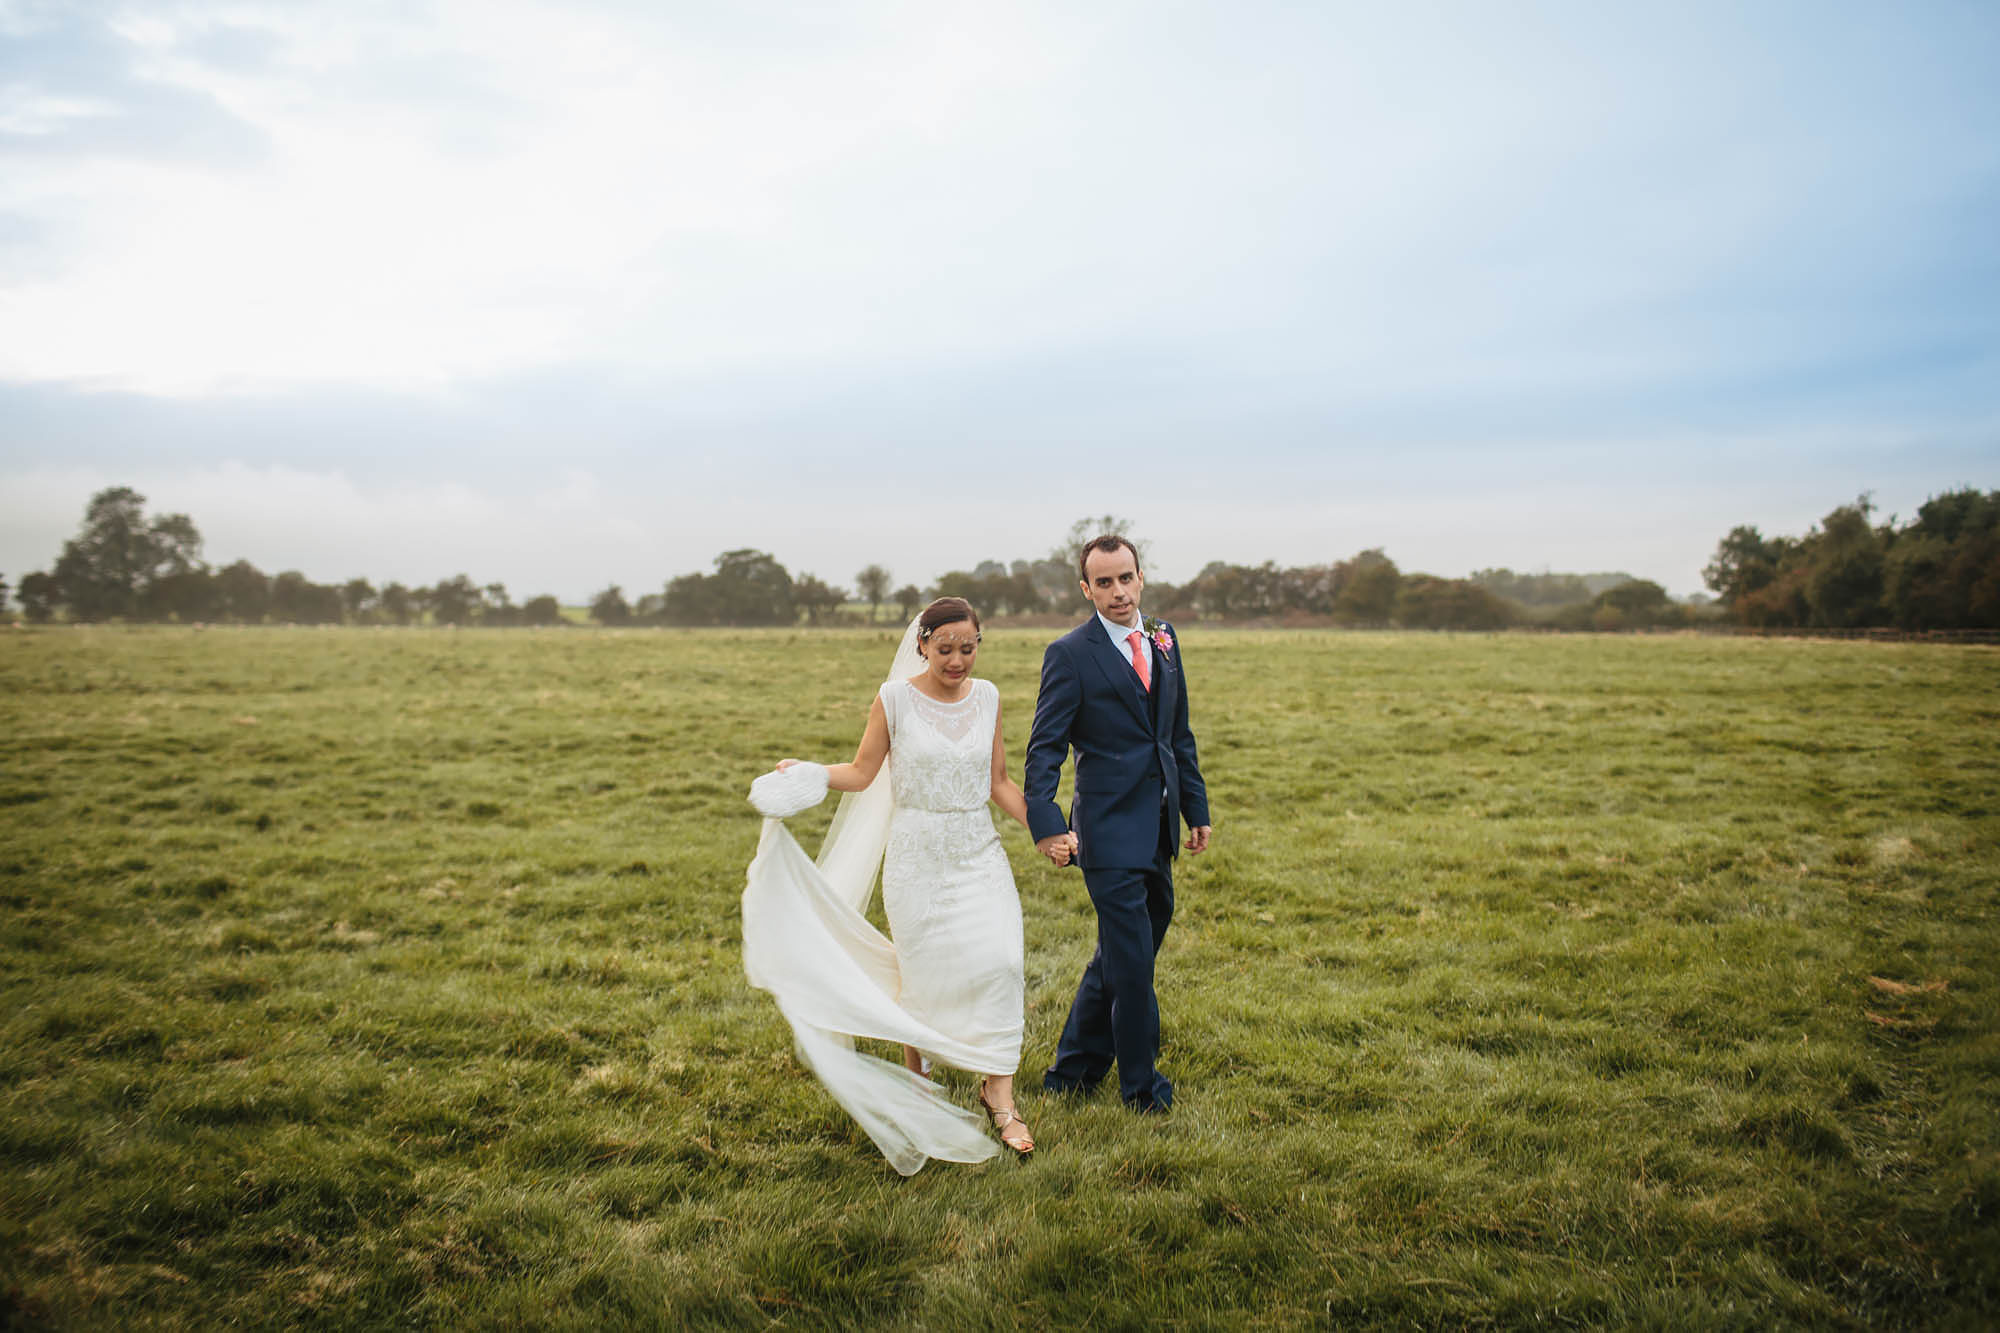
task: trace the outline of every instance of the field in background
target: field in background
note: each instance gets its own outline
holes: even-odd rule
[[[1181,1090],[1169,1119],[1026,1094],[1037,1159],[895,1176],[795,1064],[773,1005],[741,980],[735,900],[759,829],[743,791],[777,756],[846,757],[895,637],[883,632],[567,631],[58,630],[0,639],[0,1275],[0,1316],[64,1324],[338,1323],[1022,1326],[1380,1323],[1901,1326],[2000,1320],[2000,924],[2000,652],[1991,648],[1676,638],[1187,633],[1183,647],[1217,822],[1217,849],[1181,866],[1178,914],[1162,960],[1163,1061]],[[1007,828],[1029,927],[1029,1069],[1047,1060],[1092,929],[1080,880],[1043,866]],[[1002,688],[1010,753],[1022,754],[1043,632],[989,633],[980,668]],[[826,810],[796,821],[815,847]]]

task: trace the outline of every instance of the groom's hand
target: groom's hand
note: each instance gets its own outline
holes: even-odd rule
[[[1211,834],[1211,826],[1198,826],[1190,829],[1189,836],[1184,845],[1189,852],[1197,854],[1206,850],[1209,845]]]
[[[1074,855],[1078,846],[1078,841],[1074,832],[1066,832],[1038,840],[1036,845],[1038,852],[1045,856],[1057,867],[1066,866]]]

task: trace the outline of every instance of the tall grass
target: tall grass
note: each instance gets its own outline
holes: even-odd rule
[[[741,977],[735,902],[758,827],[743,790],[777,756],[848,753],[894,638],[885,632],[46,631],[0,639],[0,1263],[0,1317],[56,1325],[1015,1326],[1954,1326],[2000,1319],[2000,1032],[1996,1032],[2000,652],[1993,649],[1740,640],[1214,633],[1191,627],[1184,645],[1218,830],[1215,850],[1180,866],[1178,914],[1161,963],[1164,1057],[1180,1095],[1166,1120],[1024,1090],[1036,1159],[897,1177],[794,1062],[778,1015]],[[1051,1054],[1093,924],[1078,878],[1046,867],[1007,829],[1028,923],[1028,1072]],[[1002,688],[1010,753],[1022,753],[1043,633],[990,634],[980,667]],[[795,821],[811,847],[828,812]]]

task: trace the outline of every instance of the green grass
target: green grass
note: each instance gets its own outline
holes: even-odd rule
[[[0,1322],[99,1325],[810,1326],[1974,1326],[2000,1321],[2000,928],[2000,652],[1989,648],[1670,638],[1203,633],[1184,643],[1218,831],[1212,854],[1180,865],[1178,914],[1160,966],[1166,1066],[1180,1087],[1171,1118],[1024,1093],[1037,1159],[896,1176],[794,1062],[781,1019],[741,977],[736,902],[759,826],[743,792],[775,757],[849,753],[893,633],[43,630],[0,639]],[[1047,1062],[1093,927],[1079,879],[1044,867],[1009,826],[1029,934],[1028,1072]],[[1022,754],[1044,632],[998,631],[980,665],[1002,688],[1010,753]],[[815,847],[827,810],[794,821]]]

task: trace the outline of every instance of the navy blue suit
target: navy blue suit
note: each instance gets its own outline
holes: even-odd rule
[[[1140,1109],[1163,1109],[1172,1101],[1172,1084],[1156,1070],[1159,1024],[1153,981],[1154,960],[1174,909],[1171,865],[1178,851],[1181,822],[1193,828],[1210,824],[1206,791],[1198,766],[1178,642],[1170,651],[1155,645],[1150,692],[1094,616],[1046,649],[1023,781],[1029,828],[1036,841],[1074,829],[1080,844],[1077,860],[1098,917],[1098,947],[1082,977],[1045,1087],[1088,1092],[1117,1063],[1121,1098]],[[1075,799],[1067,822],[1055,800],[1062,763],[1072,750],[1075,756]]]

